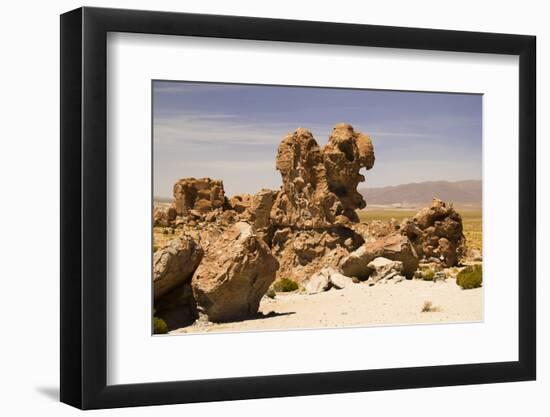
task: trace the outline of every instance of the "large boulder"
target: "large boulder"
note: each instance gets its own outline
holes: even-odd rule
[[[448,267],[456,266],[466,254],[466,241],[463,232],[463,228],[462,219],[460,215],[453,207],[438,199],[434,198],[430,207],[423,208],[415,215],[413,219],[404,221],[400,229],[401,233],[409,238],[413,245],[419,257],[430,260],[438,260],[443,266]]]
[[[199,312],[207,316],[210,321],[218,322],[245,319],[255,315],[258,310],[260,301],[275,278],[275,274],[279,266],[277,259],[272,255],[268,246],[254,234],[250,224],[243,222],[238,222],[224,232],[217,241],[211,243],[193,277],[191,284]]]
[[[375,254],[375,257],[384,257],[391,260],[403,262],[403,273],[408,279],[412,278],[419,265],[419,260],[415,249],[407,237],[403,236],[398,233],[394,233],[366,246],[370,252]]]
[[[270,213],[278,192],[267,189],[262,189],[261,191],[251,197],[243,213],[242,218],[253,226],[254,230],[258,230],[268,228],[270,225]]]
[[[368,265],[376,256],[367,249],[366,245],[363,245],[340,260],[340,269],[345,276],[354,277],[364,280],[368,279],[371,271],[368,267]]]
[[[184,178],[179,180],[174,184],[173,191],[174,200],[173,207],[178,216],[186,216],[191,212],[201,214],[205,214],[213,210],[222,210],[226,204],[226,200],[222,181],[208,178]]]
[[[407,237],[398,233],[394,233],[370,243],[366,243],[340,261],[340,269],[344,275],[361,279],[366,279],[370,276],[371,270],[367,265],[376,258],[381,257],[396,261],[400,261],[403,265],[403,274],[409,279],[413,277],[414,273],[418,267],[419,261],[415,250],[411,243]]]
[[[193,273],[198,266],[203,256],[203,250],[197,242],[192,238],[188,236],[174,239],[168,243],[168,245],[158,250],[153,257],[153,278],[154,300],[158,299],[177,287],[186,283],[190,280]]]

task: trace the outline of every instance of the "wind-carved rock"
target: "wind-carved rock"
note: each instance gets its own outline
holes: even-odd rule
[[[271,218],[274,225],[278,227],[289,227],[301,229],[324,228],[329,227],[334,224],[337,215],[343,212],[342,205],[336,196],[329,189],[321,150],[313,136],[307,129],[300,128],[286,136],[279,145],[276,161],[276,168],[281,174],[283,183],[282,189],[273,206],[271,213]]]
[[[357,189],[358,184],[364,181],[365,177],[359,173],[361,168],[372,169],[375,160],[372,142],[367,135],[354,131],[352,125],[341,123],[335,126],[327,144],[323,150],[323,156],[329,190],[337,196],[342,205],[342,215],[353,222],[358,222],[358,217],[355,210],[365,208],[366,203]]]
[[[445,266],[449,267],[457,265],[466,252],[466,241],[463,232],[463,228],[462,219],[459,213],[451,206],[437,198],[434,198],[430,207],[423,208],[416,214],[412,220],[404,221],[401,227],[401,233],[409,238],[420,258],[424,258],[428,260],[437,260]]]
[[[438,199],[434,198],[430,207],[423,208],[411,219],[405,219],[397,229],[395,222],[378,222],[374,224],[354,226],[354,230],[362,236],[366,243],[342,259],[339,265],[341,271],[348,276],[355,276],[362,279],[367,279],[371,272],[368,266],[371,261],[378,257],[382,257],[395,261],[400,261],[403,266],[403,273],[407,278],[411,278],[418,267],[420,259],[441,264],[447,267],[456,266],[466,253],[465,241],[461,216],[453,207]]]
[[[277,273],[278,278],[290,278],[298,282],[302,282],[321,269],[327,267],[337,268],[341,260],[350,252],[358,248],[363,242],[362,238],[350,229],[341,226],[335,228],[319,230],[293,230],[289,228],[276,229],[272,239],[272,250],[280,263],[280,267]]]
[[[222,209],[226,203],[222,180],[215,180],[208,178],[185,178],[179,180],[174,184],[173,193],[174,199],[173,206],[178,216],[187,215],[193,210],[197,213],[201,214],[205,214],[213,210]]]
[[[354,131],[351,125],[342,123],[335,126],[326,146],[322,150],[309,130],[300,128],[286,136],[279,145],[276,163],[276,167],[281,174],[283,186],[276,198],[271,211],[271,221],[275,230],[272,240],[272,247],[281,264],[278,274],[278,278],[289,277],[300,282],[308,278],[323,267],[337,267],[341,259],[351,251],[357,249],[365,240],[351,229],[359,220],[354,210],[366,207],[366,203],[357,191],[358,184],[366,179],[359,173],[362,168],[371,169],[374,163],[374,152],[372,143],[367,135]]]
[[[283,185],[270,213],[273,224],[279,227],[290,227],[294,229],[323,229],[359,221],[354,210],[364,208],[366,204],[362,197],[357,191],[357,185],[365,179],[359,172],[361,168],[371,169],[374,163],[374,151],[369,136],[354,131],[351,125],[342,123],[335,126],[327,144],[324,149],[320,148],[310,131],[300,128],[285,137],[279,146],[276,162],[276,167],[281,173]]]

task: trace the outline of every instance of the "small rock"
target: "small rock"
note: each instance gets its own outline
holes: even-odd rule
[[[382,257],[378,257],[369,263],[367,266],[372,272],[369,280],[375,283],[381,280],[387,280],[392,278],[397,275],[400,275],[403,270],[403,266],[402,262],[398,261],[393,261]]]
[[[306,293],[311,295],[323,292],[330,288],[330,280],[329,275],[326,270],[326,267],[320,271],[314,274],[305,281],[303,285]]]
[[[405,280],[406,278],[402,275],[397,275],[393,278],[393,282],[396,284]]]
[[[215,211],[211,211],[205,215],[205,221],[208,222],[212,222],[216,220],[218,213]]]
[[[331,276],[329,277],[330,281],[335,288],[339,289],[343,289],[350,286],[354,284],[353,279],[342,274],[334,270],[331,271],[335,271],[329,275]]]
[[[445,272],[441,271],[439,271],[435,273],[433,279],[434,282],[440,281],[444,281],[446,280],[446,276]]]
[[[468,250],[468,259],[469,257],[472,261],[481,262],[482,260],[482,254],[480,250],[473,248],[472,248]]]

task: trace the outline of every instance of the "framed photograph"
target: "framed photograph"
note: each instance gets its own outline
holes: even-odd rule
[[[536,375],[535,37],[531,36],[227,16],[93,8],[81,8],[61,15],[61,401],[83,409],[104,408],[534,380]]]

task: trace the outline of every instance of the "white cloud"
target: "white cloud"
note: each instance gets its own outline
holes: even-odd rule
[[[233,114],[208,114],[180,113],[170,117],[155,118],[154,123],[154,146],[160,148],[172,145],[184,146],[188,144],[198,143],[223,144],[234,146],[243,145],[247,146],[270,145],[277,144],[286,134],[301,126],[288,123],[280,123],[268,122],[262,123],[245,121]],[[302,126],[313,130],[322,131],[323,129],[318,125]],[[329,131],[324,136],[328,137]]]

